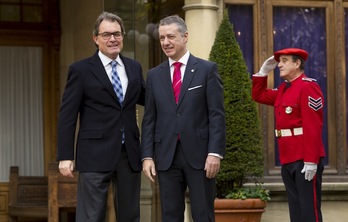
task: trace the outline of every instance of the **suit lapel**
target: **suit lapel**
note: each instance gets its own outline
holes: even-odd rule
[[[112,85],[109,78],[101,61],[98,55],[98,51],[91,57],[90,61],[91,71],[97,79],[101,82],[112,96],[117,102],[118,105],[119,103],[119,101],[115,93]]]
[[[172,87],[172,83],[169,64],[169,61],[166,62],[161,64],[162,71],[160,77],[161,75],[161,80],[164,87],[166,93],[170,102],[176,110],[178,108],[185,95],[192,80],[197,69],[197,61],[195,57],[191,55],[190,55],[185,71],[185,73],[183,81],[180,92],[178,104],[175,103],[174,94]]]
[[[175,102],[174,93],[172,87],[172,83],[171,76],[170,72],[169,61],[163,63],[159,66],[163,69],[162,70],[160,74],[160,78],[163,85],[164,90],[168,98],[168,99],[173,107],[174,108],[176,109],[177,105]]]
[[[188,62],[186,66],[183,82],[181,87],[179,99],[178,104],[178,107],[185,96],[185,95],[192,80],[197,69],[196,62],[197,64],[197,61],[195,57],[191,55],[190,56]]]
[[[127,102],[131,96],[130,93],[134,92],[134,88],[133,87],[135,75],[131,75],[131,73],[135,73],[136,72],[132,71],[132,65],[126,58],[121,55],[120,56],[120,57],[125,67],[126,73],[128,80],[128,84],[123,103],[123,105],[127,104]]]

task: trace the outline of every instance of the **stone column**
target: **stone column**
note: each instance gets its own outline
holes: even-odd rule
[[[183,8],[185,12],[185,21],[187,25],[188,29],[189,37],[187,45],[188,48],[191,53],[196,56],[208,60],[211,49],[214,42],[216,33],[219,23],[221,16],[219,16],[219,5],[220,0],[185,0],[185,4]],[[186,201],[185,222],[192,222],[190,201],[187,193],[186,195]]]
[[[215,35],[218,27],[218,12],[219,8],[218,4],[218,0],[185,0],[185,4],[183,8],[185,12],[185,21],[188,27],[189,37],[187,46],[189,50],[192,54],[196,56],[204,59],[208,59],[210,51],[215,39]]]

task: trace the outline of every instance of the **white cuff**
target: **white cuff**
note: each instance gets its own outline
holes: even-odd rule
[[[223,159],[223,156],[219,155],[221,154],[213,153],[208,153],[208,155],[218,157],[221,159]]]

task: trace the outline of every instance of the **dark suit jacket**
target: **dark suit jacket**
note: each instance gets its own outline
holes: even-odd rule
[[[216,153],[223,156],[225,148],[225,120],[223,100],[223,90],[221,78],[219,77],[216,64],[211,62],[200,59],[190,55],[185,72],[178,104],[175,103],[171,82],[169,62],[167,61],[152,69],[148,73],[146,84],[145,112],[143,120],[142,131],[142,158],[150,157],[154,158],[157,170],[167,170],[173,161],[176,147],[177,137],[179,133],[183,151],[187,160],[193,168],[200,169],[204,169],[205,163],[208,153]]]
[[[122,147],[122,133],[123,127],[125,132],[125,145],[131,167],[135,170],[141,170],[139,131],[136,120],[136,103],[144,105],[144,82],[141,65],[137,62],[133,60],[120,55],[125,67],[129,83],[127,89],[123,103],[123,108],[119,103],[110,81],[97,52],[91,57],[75,63],[70,66],[68,74],[68,78],[61,105],[58,123],[58,155],[57,160],[74,160],[75,127],[79,122],[76,149],[76,166],[78,171],[86,171],[103,172],[112,170],[116,165],[119,158]]]

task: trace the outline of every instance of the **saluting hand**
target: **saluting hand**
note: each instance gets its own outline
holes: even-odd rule
[[[274,56],[272,56],[268,58],[263,64],[258,73],[258,75],[263,76],[267,76],[269,73],[270,72],[276,67],[278,63],[274,58]]]

